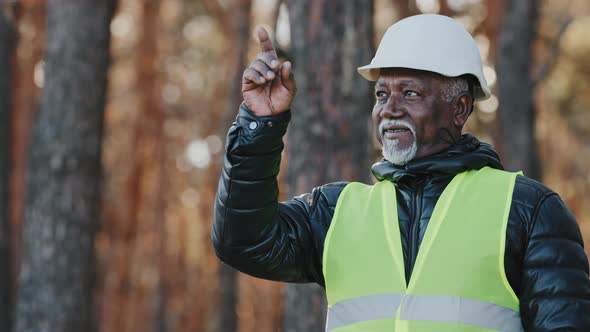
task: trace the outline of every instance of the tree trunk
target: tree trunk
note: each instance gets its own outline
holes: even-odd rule
[[[18,278],[22,253],[22,228],[24,223],[25,197],[26,182],[25,178],[33,119],[38,110],[40,90],[36,85],[33,79],[35,75],[35,67],[42,60],[45,41],[45,26],[46,6],[45,1],[31,0],[22,0],[15,4],[15,27],[27,27],[18,31],[16,47],[16,53],[13,59],[13,74],[11,78],[11,107],[13,111],[11,117],[11,142],[10,195],[9,199],[10,203],[9,215],[11,236],[11,250],[12,284],[16,286]],[[15,299],[16,291],[13,287],[12,294]]]
[[[351,1],[329,0],[320,1],[303,0],[289,2],[291,29],[291,51],[298,91],[292,110],[293,115],[288,134],[288,159],[289,165],[287,178],[290,196],[309,191],[315,186],[335,181],[354,181],[368,182],[370,174],[369,167],[373,159],[369,132],[370,122],[371,101],[368,84],[356,71],[356,67],[369,63],[372,56],[373,2],[359,0]],[[325,298],[322,288],[290,284],[286,289],[284,312],[284,331],[322,331],[325,324]]]
[[[496,58],[498,50],[498,40],[501,34],[500,30],[502,27],[502,19],[504,16],[504,12],[505,0],[486,0],[485,2],[487,14],[482,24],[483,33],[489,39],[490,45],[489,43],[488,61],[491,63],[496,63]]]
[[[11,132],[10,128],[11,118],[11,105],[10,101],[11,91],[11,66],[14,44],[14,36],[15,32],[12,20],[9,16],[8,9],[0,7],[0,72],[4,73],[0,78],[0,309],[0,331],[10,331],[12,311],[11,294],[11,271],[10,246],[9,207],[9,181]]]
[[[252,4],[252,0],[236,0],[232,2],[231,11],[217,11],[216,19],[225,36],[228,51],[223,64],[224,78],[217,83],[219,87],[213,95],[211,105],[221,104],[221,114],[214,114],[210,117],[214,134],[221,135],[227,131],[227,123],[231,123],[234,118],[242,99],[241,88],[241,76],[246,64],[246,59],[248,48],[250,25],[250,13]],[[235,269],[225,264],[220,264],[218,271],[219,279],[219,296],[217,306],[218,310],[214,313],[209,330],[223,332],[237,331],[238,325],[237,309],[238,290],[237,273]],[[218,171],[222,165],[214,164],[209,168],[210,172],[215,172],[207,183],[207,187],[214,193],[217,186]],[[220,99],[224,103],[219,103]]]
[[[27,176],[28,180],[23,244],[24,248],[16,315],[16,332],[45,331],[66,332],[95,330],[93,296],[95,273],[94,235],[99,224],[99,188],[101,168],[101,143],[109,57],[110,23],[115,7],[115,1],[71,0],[49,0],[47,4],[47,46],[45,56],[45,87],[42,92],[40,113],[34,125]]]
[[[522,170],[524,174],[532,178],[540,179],[541,174],[536,143],[535,128],[535,116],[533,95],[534,91],[531,74],[532,47],[536,32],[538,12],[537,1],[533,0],[508,0],[506,4],[505,16],[501,32],[499,49],[497,53],[498,93],[500,101],[499,106],[500,128],[502,140],[502,150],[504,154],[504,166],[509,170]]]
[[[158,17],[162,3],[158,1],[143,1],[141,12],[142,31],[138,46],[140,51],[137,66],[139,97],[139,112],[136,120],[132,142],[132,167],[129,179],[130,223],[124,228],[128,235],[121,238],[129,241],[125,244],[132,254],[125,258],[130,259],[120,267],[126,270],[124,276],[129,280],[122,280],[120,284],[125,285],[129,281],[130,288],[124,314],[118,317],[123,318],[124,326],[120,328],[125,331],[158,331],[159,318],[165,319],[165,313],[160,312],[162,304],[167,299],[159,294],[164,290],[162,265],[162,242],[167,233],[163,231],[166,220],[162,217],[165,195],[162,189],[163,177],[163,164],[165,139],[163,135],[163,127],[165,116],[160,95],[161,83],[157,68],[159,52],[159,31],[162,27]],[[148,282],[142,282],[144,275],[154,274]]]

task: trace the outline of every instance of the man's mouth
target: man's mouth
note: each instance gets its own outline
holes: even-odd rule
[[[389,133],[402,132],[409,131],[409,129],[407,128],[397,128],[395,129],[387,129],[383,131]]]
[[[411,129],[407,127],[402,125],[396,125],[398,124],[394,125],[385,125],[383,128],[382,133],[382,137],[387,138],[394,138],[401,134],[410,133],[411,133]]]

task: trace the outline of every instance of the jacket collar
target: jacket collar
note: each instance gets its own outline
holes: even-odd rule
[[[441,175],[448,176],[471,170],[477,170],[487,166],[497,169],[503,169],[499,157],[493,147],[486,143],[480,142],[477,138],[470,134],[464,134],[458,141],[447,149],[438,153],[424,158],[413,160],[402,166],[395,165],[384,159],[374,164],[371,169],[373,174],[378,181],[387,180],[397,182],[406,178],[418,178],[428,175],[434,176]]]

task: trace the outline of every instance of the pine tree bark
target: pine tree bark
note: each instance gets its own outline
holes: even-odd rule
[[[56,332],[95,331],[93,293],[95,273],[94,236],[99,223],[99,196],[101,144],[109,55],[110,30],[109,26],[115,7],[115,0],[94,1],[90,0],[47,0],[47,44],[45,56],[45,85],[41,97],[41,109],[34,125],[28,166],[25,222],[23,234],[23,259],[19,281],[20,287],[17,302],[15,332],[46,331]]]
[[[11,91],[11,78],[12,74],[11,70],[12,56],[14,53],[14,41],[15,31],[12,20],[9,16],[9,7],[4,8],[0,7],[0,72],[4,73],[0,77],[0,309],[0,331],[10,331],[12,311],[11,280],[10,238],[9,215],[9,182],[10,162],[11,130],[10,126],[11,120],[11,105],[10,101]]]
[[[288,133],[287,149],[289,165],[287,178],[290,196],[310,191],[313,187],[333,181],[355,181],[368,182],[370,177],[369,167],[372,162],[371,140],[369,135],[371,102],[368,83],[357,73],[356,68],[369,62],[374,52],[371,43],[373,35],[373,2],[360,0],[349,1],[331,0],[317,1],[303,0],[289,2],[291,29],[291,50],[298,90],[292,109],[292,120]],[[324,330],[326,309],[323,290],[316,286],[288,285],[285,290],[284,321],[284,332]]]
[[[120,267],[124,271],[122,275],[125,279],[118,282],[130,288],[124,312],[117,317],[124,325],[118,328],[125,331],[137,331],[154,332],[159,330],[160,324],[165,324],[166,314],[163,310],[163,305],[167,300],[165,296],[164,273],[161,268],[163,260],[162,245],[166,234],[163,230],[166,221],[163,215],[165,194],[162,187],[165,138],[163,134],[163,124],[166,120],[160,94],[161,88],[160,76],[157,69],[159,50],[159,30],[162,26],[158,16],[161,8],[161,1],[143,1],[141,5],[141,36],[138,44],[139,52],[137,64],[139,110],[133,130],[131,159],[132,167],[128,182],[130,209],[128,224],[122,229],[115,227],[113,231],[125,231],[125,237],[118,233],[120,239],[128,243],[122,243],[122,248],[127,248],[131,254],[125,258]],[[148,282],[142,282],[142,277],[153,272],[149,271],[159,271]]]
[[[39,98],[40,92],[33,79],[36,65],[42,60],[45,41],[45,23],[46,5],[45,1],[29,0],[21,0],[15,4],[14,13],[15,27],[27,27],[18,31],[16,47],[12,70],[11,85],[11,107],[13,111],[11,117],[11,149],[10,188],[9,198],[10,204],[9,215],[11,236],[12,284],[16,286],[20,267],[22,252],[22,229],[24,222],[26,179],[25,175],[31,136],[32,124],[39,107]],[[13,287],[13,298],[16,291]]]
[[[504,155],[504,166],[509,170],[522,170],[524,174],[532,178],[540,179],[541,175],[535,133],[534,87],[531,75],[532,47],[536,32],[538,12],[538,4],[536,0],[506,0],[506,5],[504,21],[502,27],[497,58],[499,109],[499,114],[502,148]]]
[[[226,124],[232,122],[242,99],[241,88],[241,76],[246,65],[250,27],[251,0],[234,0],[230,10],[212,9],[213,4],[218,4],[216,0],[209,2],[209,9],[215,16],[224,34],[229,52],[223,62],[224,79],[219,81],[217,90],[212,97],[211,105],[220,104],[220,111],[210,116],[213,132],[222,136],[227,130]],[[219,296],[216,311],[213,315],[209,330],[218,332],[231,331],[237,331],[238,325],[237,307],[238,303],[238,287],[237,272],[234,268],[221,263],[218,270],[219,280],[218,286]],[[217,175],[220,165],[214,164],[209,169],[213,171],[207,186],[213,193],[217,185]]]

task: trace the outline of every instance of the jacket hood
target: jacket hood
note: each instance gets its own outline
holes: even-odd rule
[[[434,175],[455,175],[462,172],[472,170],[477,170],[487,166],[497,169],[503,170],[499,157],[493,147],[489,144],[481,142],[471,134],[464,134],[456,143],[450,146],[445,150],[436,154],[419,159],[413,160],[402,166],[393,164],[384,159],[374,164],[371,169],[373,174],[378,181],[387,180],[396,182],[405,177],[413,178],[420,177],[427,174]]]

